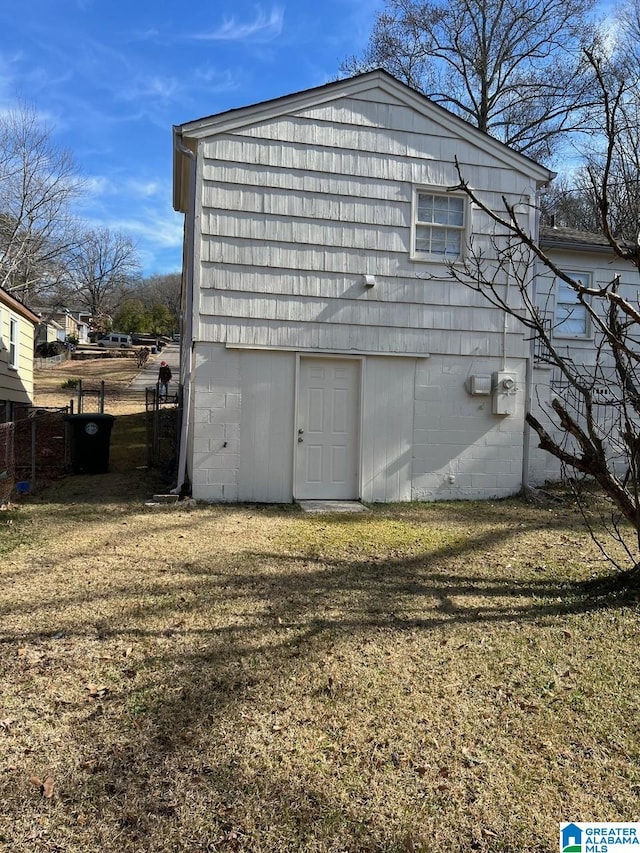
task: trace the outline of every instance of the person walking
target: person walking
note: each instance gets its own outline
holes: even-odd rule
[[[161,361],[158,377],[158,390],[159,400],[166,399],[168,398],[168,388],[172,375],[171,370],[166,361]]]

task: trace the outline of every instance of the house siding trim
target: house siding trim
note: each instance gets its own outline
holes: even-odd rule
[[[249,344],[225,342],[225,349],[277,351],[291,352],[328,357],[342,358],[351,356],[355,357],[378,356],[404,358],[430,358],[432,354],[423,352],[401,352],[369,351],[349,349],[349,350],[332,349],[330,352],[319,348],[292,346]]]

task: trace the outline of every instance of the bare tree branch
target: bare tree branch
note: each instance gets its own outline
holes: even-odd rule
[[[77,244],[77,226],[70,212],[70,204],[80,193],[81,187],[71,155],[53,146],[50,130],[40,122],[34,110],[21,106],[0,116],[0,286],[22,298],[31,297],[55,286],[63,274],[65,254]]]
[[[594,81],[581,52],[585,34],[594,32],[587,22],[593,3],[588,0],[434,0],[387,0],[376,20],[367,49],[361,57],[352,57],[343,63],[342,70],[350,74],[381,66],[403,81],[508,145],[537,159],[548,158],[567,133],[585,126],[590,120],[588,108],[596,102]]]

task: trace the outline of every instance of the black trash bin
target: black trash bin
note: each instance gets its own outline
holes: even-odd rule
[[[113,423],[115,419],[113,415],[98,413],[66,415],[64,419],[69,424],[70,434],[71,466],[74,474],[90,474],[107,473],[109,468],[110,438]]]

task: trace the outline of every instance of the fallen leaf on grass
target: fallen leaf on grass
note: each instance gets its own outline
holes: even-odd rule
[[[523,711],[532,713],[539,710],[540,706],[534,703],[523,701],[525,700],[518,700],[517,703],[518,707]]]
[[[49,799],[53,796],[54,788],[54,780],[52,776],[47,777],[43,780],[35,776],[31,776],[29,780],[32,785],[40,788],[41,795],[45,798]]]
[[[94,699],[98,698],[102,698],[109,693],[109,687],[105,685],[96,685],[92,683],[85,685],[85,689],[88,693],[89,698]]]

